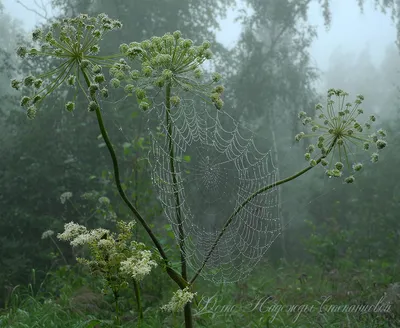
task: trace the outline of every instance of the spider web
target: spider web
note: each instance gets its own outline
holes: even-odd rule
[[[170,141],[166,117],[166,108],[164,103],[158,104],[148,111],[149,119],[157,117],[159,125],[156,130],[149,128],[151,143],[148,160],[150,164],[153,184],[158,192],[160,202],[173,229],[178,245],[184,244],[185,257],[189,266],[196,271],[202,264],[221,231],[226,221],[236,209],[258,189],[277,182],[278,171],[273,162],[271,150],[262,153],[256,146],[252,132],[241,126],[231,116],[214,108],[208,109],[205,103],[201,106],[195,106],[194,100],[182,100],[180,105],[171,109],[170,120],[173,127],[171,137],[174,153],[172,162],[170,154]],[[201,276],[216,283],[236,282],[247,277],[281,232],[279,213],[279,196],[278,187],[274,186],[266,192],[255,196],[234,216],[205,265]],[[172,171],[172,163],[174,167],[175,177]]]

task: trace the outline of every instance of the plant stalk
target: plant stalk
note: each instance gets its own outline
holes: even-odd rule
[[[171,114],[171,100],[170,102],[172,86],[170,81],[166,86],[166,121],[168,132],[168,139],[169,151],[170,163],[171,175],[173,183],[174,192],[176,207],[176,220],[178,225],[179,243],[180,254],[181,262],[181,274],[183,279],[187,282],[187,265],[185,255],[185,236],[183,226],[181,209],[180,208],[181,204],[179,194],[177,176],[176,178],[175,166],[174,159],[175,161],[174,147],[172,138],[173,130],[173,123],[170,116]],[[193,328],[193,320],[191,307],[191,303],[187,303],[184,308],[185,328]]]
[[[139,326],[143,319],[143,310],[141,300],[140,286],[139,282],[135,279],[133,281],[135,295],[137,303],[138,317]]]
[[[181,205],[178,188],[178,183],[175,170],[175,161],[174,147],[172,138],[173,130],[173,124],[170,116],[171,114],[171,104],[170,100],[172,87],[170,81],[166,87],[166,120],[168,132],[168,139],[169,151],[170,163],[171,175],[173,183],[174,190],[174,194],[176,206],[176,218],[178,226],[180,255],[181,257],[181,273],[183,278],[187,281],[187,268],[185,256],[185,243],[184,239],[185,237],[183,228],[182,215],[180,207]]]
[[[168,275],[177,283],[180,288],[184,288],[188,285],[186,280],[177,272],[170,266],[168,258],[165,252],[160,243],[145,220],[141,215],[133,204],[129,200],[127,196],[122,187],[121,182],[119,170],[119,166],[115,151],[112,145],[110,140],[106,129],[104,123],[98,102],[95,96],[91,94],[91,99],[96,102],[98,106],[96,110],[96,115],[101,134],[105,142],[109,152],[112,159],[113,166],[114,172],[114,179],[119,193],[121,197],[125,203],[129,208],[136,218],[142,225],[152,240],[159,252],[164,261]],[[85,80],[88,87],[90,86],[90,81],[87,74],[84,69],[81,69],[83,75]]]

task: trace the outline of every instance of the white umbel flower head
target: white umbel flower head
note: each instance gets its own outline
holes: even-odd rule
[[[60,195],[60,200],[62,204],[65,204],[66,201],[72,197],[72,193],[70,192],[65,192]]]
[[[64,232],[60,234],[60,232],[57,236],[58,239],[65,241],[71,241],[83,234],[87,233],[87,229],[83,226],[78,224],[71,221],[71,222],[65,224],[64,227]]]
[[[44,232],[43,231],[41,239],[45,239],[49,238],[54,235],[54,231],[52,230],[48,230]]]

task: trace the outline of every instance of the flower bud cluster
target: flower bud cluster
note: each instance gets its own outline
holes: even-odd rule
[[[208,83],[202,83],[203,71],[201,65],[207,60],[212,58],[212,53],[210,50],[210,44],[207,40],[199,46],[195,46],[191,40],[182,38],[180,31],[176,31],[172,34],[168,33],[161,37],[153,37],[149,40],[127,44],[121,44],[120,51],[127,59],[132,60],[139,59],[141,65],[140,70],[130,70],[125,67],[113,67],[111,73],[114,77],[114,86],[118,88],[123,80],[126,93],[130,95],[135,94],[140,107],[144,110],[148,109],[150,105],[150,101],[146,93],[153,88],[163,88],[168,84],[172,89],[176,88],[188,92],[194,92],[206,97],[215,105],[217,109],[221,109],[223,105],[221,97],[224,90],[223,86],[216,84],[222,79],[218,73],[214,73]],[[178,106],[180,102],[180,98],[177,94],[169,96],[172,106]]]
[[[298,116],[304,126],[312,131],[308,134],[301,132],[295,136],[295,140],[299,141],[306,138],[313,138],[315,142],[308,145],[304,158],[312,167],[320,164],[326,168],[326,174],[330,177],[342,177],[345,167],[352,173],[343,180],[347,183],[352,183],[355,179],[353,174],[362,170],[363,164],[356,160],[350,164],[349,157],[361,150],[368,151],[373,149],[371,156],[371,162],[376,163],[379,157],[379,151],[386,147],[387,143],[385,139],[387,133],[381,129],[371,133],[372,127],[377,118],[372,114],[367,120],[362,123],[360,119],[364,112],[360,106],[365,98],[361,95],[358,95],[354,103],[346,102],[347,93],[342,90],[330,89],[327,96],[327,105],[325,109],[321,104],[317,104],[315,117],[308,116],[306,112],[301,111]],[[336,100],[331,99],[335,96]]]
[[[96,17],[90,17],[84,13],[77,17],[66,19],[53,23],[49,29],[37,29],[32,32],[32,39],[34,46],[30,48],[20,47],[17,51],[18,56],[22,58],[39,59],[54,59],[58,66],[46,72],[27,76],[21,79],[12,79],[11,86],[17,90],[23,88],[29,91],[30,95],[21,97],[21,106],[26,108],[28,117],[32,119],[36,114],[38,105],[51,93],[64,85],[82,89],[88,97],[98,91],[103,95],[107,95],[107,88],[99,89],[100,85],[106,81],[102,71],[102,66],[110,67],[114,62],[114,57],[122,57],[118,55],[102,57],[98,55],[100,48],[99,43],[107,32],[120,29],[122,25],[120,21],[111,19],[106,14],[101,14]],[[68,101],[65,106],[66,111],[72,112],[75,108],[74,102]],[[89,86],[90,91],[86,94],[86,87],[82,87],[81,79],[85,80],[83,85]],[[88,110],[95,110],[96,105],[90,104]]]

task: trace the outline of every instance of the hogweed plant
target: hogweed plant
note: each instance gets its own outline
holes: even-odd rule
[[[77,17],[53,23],[48,30],[36,29],[32,34],[34,46],[30,48],[20,47],[16,53],[22,58],[46,60],[51,59],[59,65],[47,72],[43,72],[20,79],[11,80],[12,87],[26,93],[21,100],[21,106],[25,108],[29,119],[33,119],[37,115],[39,107],[49,94],[64,86],[75,88],[75,96],[64,105],[68,113],[76,110],[75,100],[79,91],[87,98],[88,112],[95,112],[100,131],[112,159],[115,181],[119,194],[138,222],[143,226],[157,249],[158,254],[154,254],[142,244],[132,241],[131,229],[134,221],[127,223],[117,222],[118,235],[102,228],[91,230],[72,222],[65,225],[65,231],[57,236],[61,240],[68,241],[74,247],[86,245],[90,249],[91,259],[77,258],[79,262],[89,267],[92,272],[101,274],[105,282],[104,290],[111,290],[116,304],[117,323],[120,322],[118,304],[119,291],[128,286],[129,282],[134,282],[139,314],[141,312],[139,290],[137,284],[159,263],[170,277],[180,287],[169,303],[161,308],[168,311],[184,311],[185,327],[193,327],[193,321],[191,303],[194,297],[193,284],[210,258],[218,243],[235,216],[256,196],[272,188],[292,180],[319,165],[325,166],[328,176],[341,177],[345,166],[356,172],[362,170],[362,163],[350,163],[349,159],[356,149],[372,150],[372,162],[378,161],[378,152],[386,146],[384,130],[370,133],[375,117],[371,116],[367,122],[361,123],[359,119],[363,113],[360,107],[363,97],[358,96],[353,107],[350,103],[345,103],[346,93],[340,90],[329,90],[326,110],[318,104],[316,118],[310,117],[303,111],[298,115],[305,126],[310,128],[310,133],[300,133],[295,139],[315,138],[315,142],[309,145],[305,157],[309,166],[296,174],[256,190],[235,209],[224,225],[194,276],[189,279],[185,254],[185,239],[180,208],[181,200],[179,195],[173,139],[174,126],[171,117],[171,110],[180,105],[182,92],[202,97],[220,111],[224,105],[221,97],[224,87],[218,84],[222,76],[214,72],[209,82],[204,82],[203,63],[212,57],[209,41],[196,47],[191,40],[184,39],[179,31],[140,42],[124,43],[119,46],[119,53],[101,57],[99,43],[109,32],[122,28],[122,23],[103,14],[93,17],[83,14]],[[178,227],[181,265],[180,274],[175,270],[160,242],[145,219],[128,198],[122,186],[118,160],[104,124],[99,99],[108,97],[112,90],[121,88],[129,96],[134,96],[142,110],[147,110],[152,106],[150,93],[155,89],[163,92],[168,136],[169,165],[174,190],[173,194],[176,207],[176,223]],[[344,179],[347,183],[353,182],[355,177],[351,174]],[[130,63],[139,64],[140,70],[130,68]],[[333,95],[337,97],[337,111],[334,107]]]

